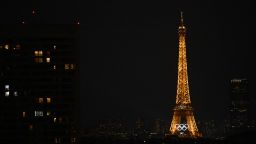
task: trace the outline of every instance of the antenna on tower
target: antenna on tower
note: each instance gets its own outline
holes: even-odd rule
[[[181,10],[181,18],[180,16],[181,20],[181,26],[183,26],[183,12]]]

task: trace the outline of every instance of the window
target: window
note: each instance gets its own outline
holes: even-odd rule
[[[26,112],[22,112],[22,117],[25,118],[26,116]]]
[[[9,85],[5,85],[5,90],[9,90],[10,86]]]
[[[20,47],[20,44],[16,44],[16,49],[20,49],[21,45]]]
[[[3,47],[8,50],[9,49],[9,45],[7,44]]]
[[[75,143],[76,142],[76,138],[74,137],[71,138],[71,143]]]
[[[43,51],[41,50],[37,50],[35,51],[34,52],[34,56],[38,56],[36,57],[40,56],[43,56]]]
[[[33,125],[32,124],[28,124],[30,125],[28,126],[29,130],[33,130]]]
[[[47,111],[46,115],[49,116],[51,115],[51,112],[49,111]]]
[[[38,98],[38,103],[43,103],[44,99],[43,101],[43,98]]]
[[[55,116],[53,119],[54,123],[56,123],[57,118]]]
[[[74,64],[70,64],[70,69],[74,69],[75,68]]]
[[[53,69],[56,70],[56,65],[53,65]]]
[[[6,97],[9,97],[10,93],[9,91],[6,91],[5,94]]]
[[[51,98],[47,98],[47,103],[51,103]]]
[[[53,46],[54,50],[56,50],[56,45]]]
[[[18,96],[18,92],[16,91],[14,91],[14,96]]]
[[[43,111],[35,111],[35,116],[40,117],[38,116],[42,117],[43,115]]]
[[[43,63],[43,58],[39,57],[36,57],[35,60],[36,63]]]
[[[49,64],[51,60],[48,56],[46,59],[47,64],[48,62]]]
[[[59,137],[55,137],[54,139],[54,143],[57,143],[55,144],[60,143],[61,143],[61,139]]]
[[[10,90],[10,86],[8,85],[6,85],[4,86],[5,90]]]
[[[68,70],[69,68],[69,64],[65,64],[65,70]]]

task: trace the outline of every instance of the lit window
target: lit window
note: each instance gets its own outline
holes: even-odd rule
[[[29,130],[33,130],[33,125],[32,124],[28,124],[30,125],[28,126]]]
[[[49,63],[50,63],[51,59],[48,57],[47,59],[46,57],[46,62]]]
[[[61,143],[61,139],[59,137],[55,137],[54,142],[57,144],[57,143]]]
[[[53,69],[56,70],[56,65],[53,65]]]
[[[38,51],[34,51],[34,55],[37,56],[38,56],[39,51],[38,53]]]
[[[43,56],[43,51],[41,50],[36,50],[38,51],[34,51],[34,55],[37,56]]]
[[[55,124],[57,119],[55,116],[53,120],[54,122]]]
[[[69,68],[69,64],[65,64],[65,70],[68,70]]]
[[[49,116],[51,115],[51,112],[49,111],[48,110],[46,115]]]
[[[56,50],[56,45],[53,46],[54,50]]]
[[[74,137],[71,138],[71,143],[75,143],[76,142],[76,138]]]
[[[9,45],[7,44],[3,47],[8,50],[9,49]]]
[[[14,91],[14,96],[18,96],[18,92],[16,91]]]
[[[51,103],[51,98],[47,98],[47,103]]]
[[[10,86],[9,85],[5,85],[5,90],[9,90]]]
[[[43,58],[39,57],[36,57],[35,60],[36,63],[43,63]]]
[[[75,68],[74,64],[70,64],[70,69],[74,69]]]
[[[39,52],[39,56],[43,56],[43,51],[41,49]]]
[[[26,112],[22,112],[23,119],[24,118],[26,117]]]
[[[42,118],[43,114],[43,111],[35,111],[35,116],[39,117],[40,115]]]
[[[9,97],[10,93],[9,91],[6,91],[5,94],[6,97]]]
[[[38,98],[38,102],[41,103],[43,103],[43,98]]]

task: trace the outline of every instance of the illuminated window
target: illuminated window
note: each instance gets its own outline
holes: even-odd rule
[[[54,50],[56,50],[56,45],[53,46]]]
[[[34,51],[34,56],[43,56],[43,51],[41,50],[38,50]]]
[[[26,117],[26,112],[22,112],[23,119],[24,118]]]
[[[61,143],[61,139],[59,137],[55,137],[54,139],[54,143],[57,143],[55,144],[60,143]]]
[[[53,65],[53,69],[56,70],[56,65]]]
[[[9,85],[5,85],[5,90],[9,90],[10,86]]]
[[[43,111],[35,111],[35,116],[39,117],[40,115],[42,118],[43,114]]]
[[[48,57],[47,59],[46,57],[46,62],[49,63],[50,63],[51,59]]]
[[[47,98],[47,103],[51,103],[51,98]]]
[[[76,138],[74,137],[71,138],[71,143],[76,143]]]
[[[57,118],[55,116],[53,119],[54,123],[56,123]]]
[[[47,111],[46,115],[49,116],[51,115],[51,112],[49,111]]]
[[[39,51],[38,53],[38,51],[34,51],[34,55],[37,56],[38,56]]]
[[[43,98],[38,98],[38,103],[43,103],[44,99],[43,101]]]
[[[6,97],[9,97],[10,93],[9,91],[6,91],[5,94]]]
[[[39,57],[36,57],[35,60],[36,63],[43,63],[43,58]]]
[[[65,70],[68,70],[69,68],[69,64],[65,64]]]
[[[74,69],[75,68],[74,64],[70,64],[70,69]]]
[[[18,96],[18,92],[16,91],[14,91],[14,96]]]
[[[43,56],[43,51],[41,49],[39,52],[39,56]]]
[[[28,126],[29,130],[33,130],[33,125],[32,124],[28,124],[30,125]]]
[[[8,50],[9,49],[9,45],[7,44],[3,47]]]

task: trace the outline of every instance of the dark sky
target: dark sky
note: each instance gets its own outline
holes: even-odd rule
[[[234,78],[248,78],[250,85],[250,96],[255,105],[255,88],[256,82],[254,58],[255,40],[255,14],[253,1],[219,1],[211,0],[189,1],[174,0],[164,1],[103,1],[85,2],[81,0],[74,0],[70,1],[64,0],[38,0],[33,2],[27,1],[10,0],[4,3],[0,11],[1,23],[18,23],[24,20],[29,22],[31,18],[31,13],[34,8],[37,15],[35,19],[41,23],[74,23],[80,20],[81,34],[81,40],[80,44],[81,54],[81,117],[82,125],[86,127],[100,120],[110,118],[122,118],[133,124],[136,118],[141,117],[150,122],[157,118],[165,119],[168,123],[172,116],[172,109],[175,103],[177,74],[178,38],[177,28],[181,9],[184,12],[184,17],[187,30],[187,49],[189,80],[192,104],[195,110],[196,120],[209,120],[214,119],[220,124],[227,113],[227,107],[229,103],[229,79]]]

